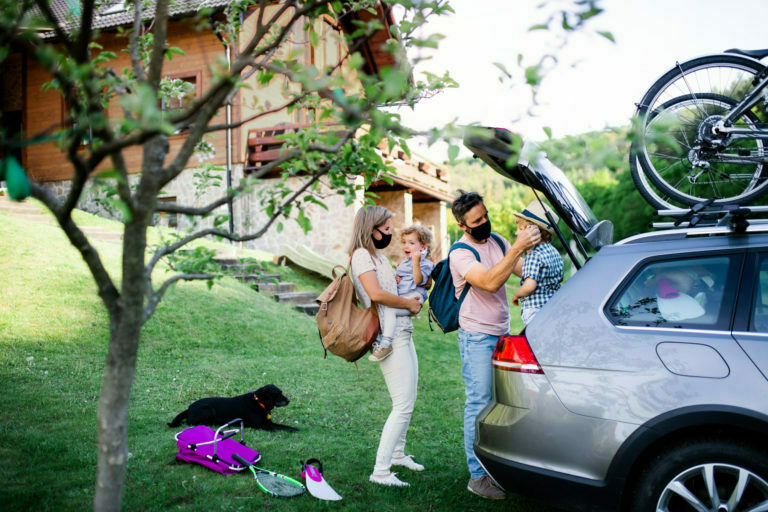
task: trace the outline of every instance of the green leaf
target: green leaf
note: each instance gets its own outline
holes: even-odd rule
[[[596,16],[604,11],[604,10],[595,6],[592,6],[591,9],[583,13],[579,14],[579,16],[582,21],[586,21],[586,20],[595,16]]]
[[[456,145],[450,145],[448,149],[448,153],[449,161],[453,163],[456,159],[459,153],[460,148]]]
[[[536,24],[538,25],[534,25],[528,28],[528,31],[544,30],[548,30],[549,28],[547,24]]]
[[[550,141],[552,138],[552,131],[550,127],[546,126],[542,128]]]
[[[512,75],[511,75],[503,64],[498,62],[494,62],[493,65],[497,67],[507,78],[512,78]]]
[[[27,198],[31,193],[31,185],[24,170],[14,156],[7,156],[2,163],[2,175],[4,176],[10,198],[16,201],[21,201]]]
[[[169,61],[173,59],[173,55],[178,55],[185,56],[186,54],[181,48],[177,47],[169,47],[166,51],[166,56]]]
[[[532,66],[528,66],[525,70],[526,83],[533,86],[539,85],[540,81],[541,83],[540,66],[538,65],[534,65]]]
[[[310,45],[315,48],[317,47],[319,43],[319,39],[317,34],[313,26],[310,26],[309,33],[309,37]]]
[[[603,31],[597,31],[598,34],[614,43],[616,42],[614,37],[612,33],[611,32]]]

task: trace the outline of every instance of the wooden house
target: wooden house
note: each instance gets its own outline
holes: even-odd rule
[[[395,229],[417,222],[432,228],[437,242],[433,258],[440,259],[447,249],[446,203],[452,201],[446,172],[440,167],[396,149],[389,154],[384,147],[381,154],[397,168],[390,184],[383,181],[371,185],[381,204],[392,210]],[[42,85],[52,78],[36,61],[23,53],[15,53],[5,60],[0,71],[0,110],[3,127],[29,136],[64,123],[67,118],[67,108],[61,94]],[[178,108],[191,98],[199,97],[214,81],[211,69],[215,63],[227,61],[229,50],[209,26],[193,21],[191,16],[202,6],[221,11],[229,0],[179,0],[171,6],[172,17],[168,25],[168,44],[182,49],[186,53],[164,63],[165,76],[183,79],[192,85],[189,94],[167,108]],[[298,109],[290,114],[283,111],[263,117],[226,132],[215,132],[208,140],[215,149],[214,163],[223,168],[227,178],[221,180],[221,188],[229,181],[234,186],[249,173],[274,159],[279,152],[280,141],[275,136],[307,123],[306,113]],[[328,209],[316,208],[311,211],[313,230],[306,235],[292,222],[286,222],[280,233],[273,227],[265,236],[244,245],[278,254],[282,248],[300,245],[328,258],[343,262],[354,214],[361,201],[347,207],[339,196],[329,196]],[[73,171],[55,140],[24,147],[19,154],[23,166],[31,177],[59,195],[66,193]],[[306,63],[322,67],[338,63],[345,50],[344,32],[353,26],[328,19],[327,23],[318,22],[314,29],[320,37],[314,47],[300,25],[295,28],[286,52],[298,52]],[[255,76],[246,80],[250,88],[240,90],[229,107],[221,110],[212,123],[237,122],[252,117],[261,104],[279,105],[284,99],[288,85],[275,80],[267,86],[261,86]],[[133,13],[123,6],[123,0],[102,4],[94,19],[94,27],[100,29],[99,44],[118,55],[118,60],[109,64],[117,69],[130,65],[129,56],[120,50],[128,45],[128,39],[117,32],[117,27],[131,25]],[[204,204],[219,192],[200,197],[194,186],[194,167],[190,167],[166,187],[162,199],[183,204]],[[256,191],[235,201],[231,214],[231,225],[234,232],[243,234],[263,220]],[[391,55],[379,48],[390,36],[386,29],[374,35],[361,47],[366,73],[375,73],[393,63]],[[53,0],[51,6],[65,31],[73,18],[73,1]],[[101,212],[97,189],[89,188],[81,199],[80,208]],[[141,146],[124,153],[131,173],[140,171]],[[164,215],[158,218],[158,224],[186,228],[186,218]],[[241,41],[247,40],[256,25],[256,16],[250,15],[243,19]],[[340,68],[349,87],[359,87],[359,81],[353,70],[343,64]],[[168,137],[172,153],[182,145],[184,132]],[[379,5],[377,15],[387,28],[392,21],[391,15]],[[118,104],[114,102],[108,106],[107,117],[121,115]],[[354,14],[363,20],[374,15],[366,10]],[[193,156],[189,166],[197,164]]]

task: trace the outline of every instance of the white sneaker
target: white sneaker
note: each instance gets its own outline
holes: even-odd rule
[[[402,466],[414,471],[422,471],[425,469],[423,465],[417,463],[413,460],[412,455],[407,455],[401,458],[395,458],[391,459],[391,464],[394,466]]]
[[[402,487],[409,486],[409,483],[401,481],[396,477],[396,473],[390,473],[385,476],[377,476],[373,474],[370,475],[369,480],[371,482],[387,486],[393,486]]]

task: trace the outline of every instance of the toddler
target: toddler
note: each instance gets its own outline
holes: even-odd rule
[[[402,249],[405,257],[397,267],[396,272],[398,296],[417,299],[422,305],[427,298],[427,291],[424,287],[436,265],[429,259],[433,238],[430,230],[420,225],[413,225],[401,230],[401,237]],[[374,344],[372,352],[368,359],[372,361],[382,361],[391,354],[392,350],[391,342],[396,328],[396,316],[411,316],[410,310],[395,308],[385,308],[383,313],[386,317],[381,319],[382,332],[379,340]]]
[[[541,309],[560,287],[563,276],[564,265],[562,258],[556,249],[550,243],[555,230],[546,217],[546,211],[550,212],[556,224],[557,216],[550,210],[545,210],[543,205],[538,201],[533,201],[520,213],[514,212],[518,231],[532,225],[539,226],[541,234],[541,242],[529,250],[523,261],[520,288],[513,294],[512,301],[514,305],[522,305],[521,314],[524,324],[528,325],[537,312]]]

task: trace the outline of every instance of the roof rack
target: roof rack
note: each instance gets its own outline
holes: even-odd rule
[[[768,219],[749,219],[751,215],[768,213],[768,206],[757,206],[749,207],[738,205],[712,205],[714,199],[710,199],[702,203],[697,204],[688,209],[677,209],[657,210],[656,215],[664,217],[672,217],[677,219],[673,222],[655,222],[650,225],[655,229],[664,229],[706,227],[720,227],[736,233],[743,233],[747,231],[748,226],[768,225]]]

